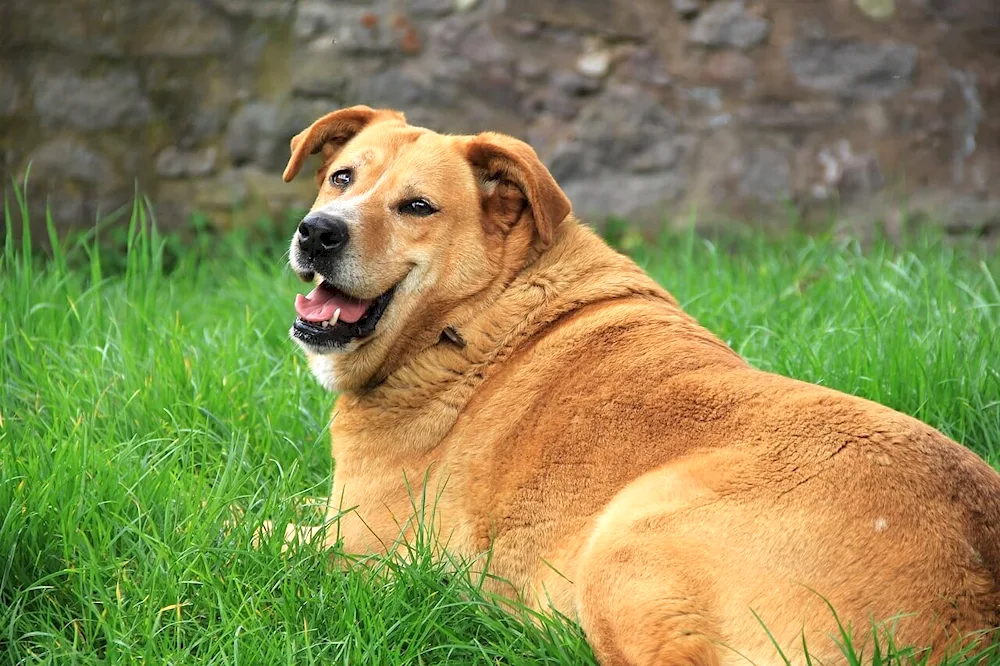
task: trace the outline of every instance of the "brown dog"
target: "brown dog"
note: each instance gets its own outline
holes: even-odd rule
[[[828,664],[842,659],[829,636],[836,626],[826,600],[862,642],[873,621],[895,620],[897,642],[930,647],[936,660],[967,634],[1000,624],[1000,476],[975,455],[918,420],[855,397],[754,369],[681,310],[674,299],[628,259],[613,251],[572,216],[570,202],[527,144],[503,135],[449,136],[408,125],[398,112],[358,106],[326,115],[293,139],[285,180],[294,178],[310,154],[322,151],[318,199],[292,240],[291,266],[317,287],[299,300],[292,336],[304,348],[318,380],[339,394],[331,430],[336,465],[329,514],[349,509],[336,530],[348,552],[380,552],[411,533],[422,493],[434,501],[434,530],[451,553],[471,559],[492,549],[491,572],[509,581],[508,596],[579,619],[601,664],[772,664],[779,659],[755,612],[792,660],[801,661],[803,634],[814,657]]]

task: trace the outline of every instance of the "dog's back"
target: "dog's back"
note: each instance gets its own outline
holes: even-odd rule
[[[837,661],[838,651],[827,636],[838,629],[833,611],[863,645],[874,619],[894,629],[898,642],[934,648],[936,657],[965,634],[1000,625],[998,558],[1000,551],[1000,477],[977,456],[923,423],[878,404],[832,390],[753,369],[666,299],[639,295],[581,307],[535,337],[479,388],[467,412],[476,416],[452,435],[465,449],[460,477],[489,478],[493,487],[466,497],[494,528],[494,561],[500,572],[580,618],[603,663],[657,663],[658,655],[710,664],[728,653],[718,645],[733,646],[763,664],[776,657],[762,621],[790,655],[801,649],[803,633],[814,656]],[[522,563],[543,562],[533,570]]]

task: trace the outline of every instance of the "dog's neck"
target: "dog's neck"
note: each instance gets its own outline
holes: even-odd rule
[[[463,313],[467,316],[449,325],[460,343],[447,334],[414,355],[369,390],[344,393],[339,397],[333,425],[336,448],[339,440],[349,447],[352,431],[365,429],[364,442],[383,441],[387,454],[402,455],[435,446],[444,437],[478,385],[482,383],[525,342],[561,318],[589,304],[618,298],[639,297],[658,301],[680,313],[676,301],[632,261],[611,249],[593,232],[570,218],[561,225],[552,245],[481,303],[480,308]],[[372,438],[372,429],[387,428],[383,437]],[[385,418],[386,410],[391,410],[393,418]]]

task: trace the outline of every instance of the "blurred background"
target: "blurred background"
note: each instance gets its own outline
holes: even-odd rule
[[[576,212],[598,226],[613,215],[653,232],[667,222],[742,220],[765,226],[804,226],[835,220],[860,234],[877,228],[892,235],[915,218],[960,235],[1000,236],[1000,2],[996,0],[94,0],[0,0],[0,167],[8,196],[31,163],[30,202],[36,212],[48,201],[58,227],[92,226],[96,218],[131,202],[137,188],[153,202],[160,228],[184,229],[194,216],[222,229],[308,207],[315,184],[307,177],[289,185],[280,181],[290,137],[330,109],[361,103],[402,109],[413,123],[456,134],[492,129],[517,135],[533,144],[575,203]]]

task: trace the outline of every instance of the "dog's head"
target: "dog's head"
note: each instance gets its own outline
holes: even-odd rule
[[[291,156],[283,176],[286,182],[295,178],[310,154],[322,153],[322,163],[315,177],[320,190],[312,208],[299,225],[291,241],[290,265],[302,279],[317,283],[312,292],[295,300],[296,319],[290,333],[306,352],[320,381],[332,389],[355,390],[378,381],[413,353],[437,341],[454,324],[552,242],[556,228],[570,213],[570,203],[530,146],[514,138],[494,133],[454,137],[408,125],[400,112],[356,106],[325,115],[291,140]]]

